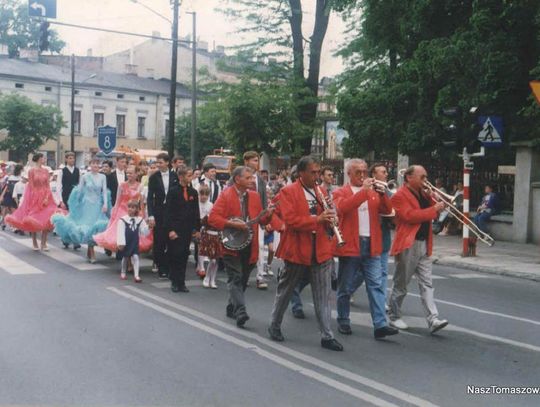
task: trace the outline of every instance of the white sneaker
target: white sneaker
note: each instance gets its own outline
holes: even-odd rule
[[[430,326],[430,330],[432,334],[442,329],[448,325],[448,321],[444,319],[441,320],[437,318],[436,318],[431,322]]]
[[[210,288],[210,286],[211,286],[209,282],[206,278],[204,279],[202,284],[204,288]]]
[[[216,283],[212,281],[211,283],[210,281],[210,288],[215,289],[219,288],[218,287]]]
[[[401,319],[391,320],[389,321],[389,325],[392,327],[402,330],[405,330],[409,328],[407,324],[400,318]]]

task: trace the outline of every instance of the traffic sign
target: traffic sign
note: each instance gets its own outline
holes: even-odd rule
[[[34,17],[57,18],[57,7],[56,0],[29,0],[28,5],[28,15]]]
[[[98,145],[100,149],[103,153],[107,155],[111,153],[115,149],[116,145],[116,128],[109,126],[104,126],[102,127],[98,127]]]
[[[488,147],[497,147],[502,146],[503,140],[503,124],[501,116],[480,116],[478,119],[478,123],[483,127],[478,134],[478,140],[481,141],[483,146]]]

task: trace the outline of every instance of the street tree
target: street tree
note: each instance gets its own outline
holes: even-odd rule
[[[14,58],[19,56],[21,49],[38,49],[39,45],[40,31],[40,22],[28,16],[28,4],[16,0],[12,1],[0,1],[0,44],[7,44],[9,56]],[[49,28],[49,51],[53,53],[60,53],[65,46],[65,42],[60,39],[58,33],[53,29]]]
[[[528,86],[532,70],[539,61],[538,37],[540,32],[539,3],[535,1],[507,2],[502,0],[429,2],[416,0],[379,2],[374,0],[344,1],[339,4],[344,14],[350,16],[349,27],[354,36],[340,52],[349,60],[347,72],[342,76],[338,100],[340,123],[351,135],[345,146],[346,154],[357,155],[374,149],[378,154],[394,154],[396,150],[408,154],[442,152],[442,140],[447,137],[446,128],[448,124],[442,114],[442,108],[458,106],[461,113],[460,122],[466,122],[470,107],[477,106],[481,114],[503,116],[506,142],[531,137],[534,132],[533,122],[523,113],[528,107],[533,109]],[[457,129],[464,134],[469,129]]]
[[[308,4],[314,4],[314,20],[313,27],[309,34],[305,36],[304,16],[308,1],[296,0],[270,0],[263,2],[255,0],[222,0],[227,5],[223,10],[225,14],[239,21],[241,25],[237,33],[239,35],[246,34],[247,41],[238,47],[244,56],[254,61],[270,63],[271,67],[266,72],[268,77],[288,83],[292,98],[294,98],[298,119],[302,125],[313,129],[316,123],[321,56],[321,51],[329,22],[332,0],[314,0]],[[309,154],[311,150],[312,130],[293,141],[298,145],[294,149],[303,154]],[[258,71],[256,76],[260,78],[262,72]]]
[[[0,96],[0,129],[6,133],[0,140],[0,150],[11,150],[13,156],[18,160],[25,160],[28,154],[37,150],[46,142],[52,139],[56,139],[61,129],[64,125],[61,112],[56,106],[43,106],[32,102],[29,98],[15,94]]]

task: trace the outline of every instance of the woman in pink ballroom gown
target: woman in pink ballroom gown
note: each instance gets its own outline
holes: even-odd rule
[[[13,227],[23,231],[30,232],[33,240],[33,246],[34,250],[39,250],[37,239],[37,232],[41,232],[41,250],[48,251],[47,242],[48,232],[54,228],[49,219],[58,210],[50,188],[49,179],[49,171],[43,167],[45,160],[43,154],[38,153],[33,156],[32,160],[36,166],[29,171],[28,178],[28,182],[23,197],[22,202],[18,209],[12,214],[7,216],[5,221]]]
[[[117,252],[117,223],[121,217],[128,213],[127,205],[129,201],[136,200],[140,202],[142,209],[145,204],[142,193],[143,187],[137,180],[138,176],[136,172],[135,166],[130,165],[126,170],[127,181],[120,184],[118,188],[116,203],[112,210],[110,219],[107,228],[104,232],[94,235],[93,238],[97,245],[113,252]],[[153,242],[152,233],[145,236],[140,236],[139,241],[139,252],[147,252],[151,250]],[[140,212],[145,213],[144,210]]]

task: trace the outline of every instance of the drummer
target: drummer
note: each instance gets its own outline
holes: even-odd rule
[[[237,326],[242,328],[249,319],[246,309],[244,294],[250,274],[257,262],[258,256],[258,238],[259,228],[257,222],[250,226],[244,222],[248,219],[255,219],[262,211],[261,200],[258,193],[250,189],[254,181],[254,172],[250,167],[240,166],[234,169],[231,175],[232,185],[222,193],[214,204],[208,219],[208,224],[215,229],[220,230],[231,228],[247,232],[251,226],[253,233],[252,239],[246,247],[240,250],[231,250],[225,249],[223,258],[228,278],[229,299],[225,314],[229,317],[236,319]],[[264,225],[270,222],[273,210],[269,210],[267,214],[260,219],[259,223]]]
[[[382,252],[380,256],[381,262],[381,270],[382,278],[381,282],[384,289],[385,295],[387,292],[388,268],[389,253],[391,246],[391,230],[393,227],[393,222],[395,215],[395,210],[392,208],[392,214],[381,216],[380,222],[382,231]],[[375,179],[386,183],[388,180],[388,172],[384,163],[374,163],[369,170],[369,176]],[[385,192],[390,199],[394,192],[387,188]]]

